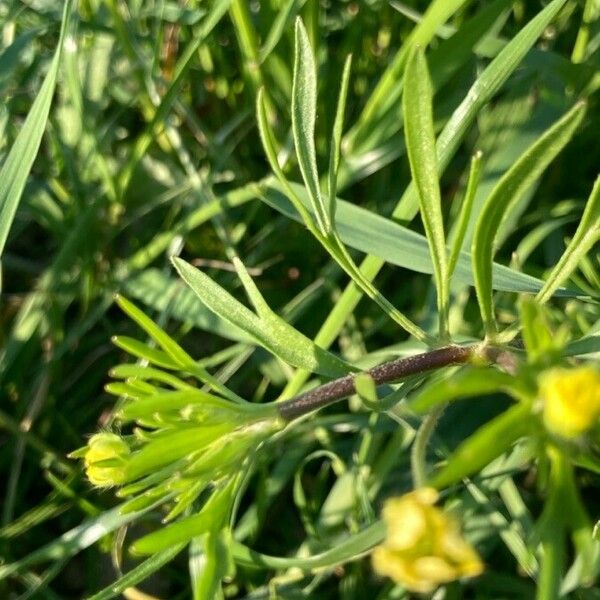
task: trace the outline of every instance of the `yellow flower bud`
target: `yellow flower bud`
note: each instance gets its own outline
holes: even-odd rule
[[[373,564],[375,571],[381,575],[388,576],[411,591],[425,593],[433,591],[440,585],[460,578],[479,575],[483,570],[483,564],[476,551],[461,535],[458,524],[451,516],[434,506],[439,494],[432,488],[422,488],[398,498],[389,499],[384,506],[382,514],[387,527],[387,537],[383,544],[375,549],[373,555]]]
[[[550,370],[542,374],[539,379],[539,395],[543,403],[543,420],[547,429],[557,435],[567,439],[574,439],[592,428],[600,420],[600,373],[591,366],[584,366],[571,369],[558,368]]]
[[[99,487],[106,487],[123,483],[125,480],[125,458],[130,452],[129,446],[122,438],[115,434],[103,432],[95,435],[90,438],[84,460],[87,477],[92,484]],[[109,460],[121,463],[116,465],[112,464],[108,465],[102,463]]]

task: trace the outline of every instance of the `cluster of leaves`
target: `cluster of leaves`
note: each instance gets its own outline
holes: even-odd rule
[[[93,599],[140,594],[134,587],[168,564],[151,588],[156,596],[207,597],[409,597],[408,589],[373,576],[369,561],[359,560],[385,538],[385,526],[378,516],[382,498],[427,484],[444,491],[446,504],[461,514],[466,536],[489,566],[479,580],[446,585],[448,595],[468,586],[477,597],[550,598],[589,592],[600,569],[600,553],[593,539],[594,490],[600,470],[595,414],[574,437],[548,416],[540,389],[574,362],[598,359],[600,188],[597,178],[598,6],[594,0],[537,2],[442,0],[423,2],[320,3],[315,1],[107,2],[70,3],[6,8],[0,83],[7,98],[1,116],[0,242],[3,270],[1,394],[9,400],[0,410],[0,468],[5,472],[0,537],[0,592],[13,597],[83,597],[112,579]],[[473,359],[496,363],[453,367],[377,388],[369,377],[356,377],[360,398],[286,425],[272,399],[291,399],[306,387],[453,341],[473,348]],[[92,489],[75,463],[62,458],[100,426],[112,431],[95,434],[80,451],[90,480],[98,486],[116,485],[123,504]],[[132,326],[114,306],[115,292],[137,299],[154,320],[121,296],[116,302],[149,337],[148,343],[128,335]],[[139,361],[114,367],[107,391],[120,397],[116,410],[100,390],[123,350]],[[122,574],[124,547],[150,556]],[[241,284],[254,310],[227,292]],[[445,405],[466,397],[487,399],[464,408]],[[68,570],[85,559],[100,568]],[[516,303],[517,294],[535,295],[535,300]],[[28,179],[45,130],[47,139]],[[135,543],[124,536],[133,522]],[[189,579],[182,576],[187,549]]]

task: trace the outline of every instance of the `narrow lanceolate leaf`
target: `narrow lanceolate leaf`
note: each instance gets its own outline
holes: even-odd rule
[[[165,353],[181,367],[194,362],[192,358],[164,331],[151,319],[133,303],[120,295],[116,295],[115,300],[121,309],[147,333],[162,349]]]
[[[336,197],[337,189],[337,176],[339,167],[341,142],[348,89],[352,61],[352,57],[350,54],[346,60],[343,72],[335,119],[333,128],[330,152],[330,158],[328,176],[328,201],[329,217],[332,224],[335,223]]]
[[[414,396],[406,405],[409,410],[418,414],[424,414],[436,407],[458,399],[463,399],[483,396],[500,391],[511,392],[515,386],[515,378],[494,368],[469,368],[449,377],[426,386],[424,390]]]
[[[481,151],[477,151],[473,156],[471,161],[467,186],[456,227],[456,234],[453,242],[449,260],[448,271],[448,278],[452,278],[457,262],[459,258],[467,229],[480,176],[481,159],[482,155]]]
[[[0,257],[1,257],[27,178],[38,151],[44,131],[53,96],[60,63],[60,58],[73,2],[69,1],[64,4],[62,23],[58,46],[49,71],[22,127],[0,171]]]
[[[195,388],[181,380],[177,377],[162,370],[133,364],[122,364],[111,368],[110,375],[115,378],[124,379],[130,378],[153,381],[164,383],[174,388],[184,390],[194,390]]]
[[[316,69],[312,50],[308,36],[300,18],[296,19],[295,35],[295,50],[292,95],[292,127],[295,147],[301,173],[314,207],[318,226],[322,233],[327,235],[331,227],[327,210],[321,193],[316,162],[316,155],[314,141],[317,90]]]
[[[259,132],[261,140],[267,159],[272,170],[281,184],[288,197],[302,218],[303,222],[311,232],[317,231],[311,214],[306,209],[291,186],[278,162],[275,136],[269,123],[264,91],[262,87],[258,92],[257,97],[256,113]]]
[[[164,550],[174,545],[187,542],[193,538],[209,531],[219,531],[224,525],[231,508],[231,504],[235,486],[235,480],[233,480],[224,487],[213,493],[199,513],[182,519],[172,524],[162,528],[141,538],[132,544],[131,551],[135,554],[150,554]]]
[[[112,341],[115,345],[124,350],[133,356],[147,361],[151,364],[164,368],[174,370],[178,369],[178,363],[168,356],[166,353],[127,336],[113,336]]]
[[[330,548],[320,553],[307,556],[298,556],[288,557],[272,556],[260,553],[234,540],[232,544],[232,552],[234,561],[241,565],[253,568],[288,569],[297,569],[308,572],[317,569],[326,569],[342,564],[366,553],[378,544],[382,542],[386,534],[385,524],[382,520],[378,520],[362,530],[344,539]]]
[[[403,105],[406,144],[412,176],[417,189],[421,214],[432,258],[438,298],[438,307],[440,319],[440,335],[444,338],[447,334],[448,288],[447,257],[441,203],[432,110],[432,89],[425,56],[421,48],[415,48],[410,57],[405,70]]]
[[[553,269],[536,298],[541,303],[547,302],[562,283],[564,283],[575,269],[580,261],[587,253],[600,239],[600,177],[598,177],[588,200],[580,223],[570,243],[559,261]]]
[[[179,274],[191,289],[206,306],[217,315],[236,326],[251,336],[258,343],[269,351],[289,364],[330,377],[335,377],[349,373],[351,366],[315,344],[268,308],[255,286],[250,286],[247,279],[245,284],[254,304],[261,310],[258,316],[241,303],[204,273],[183,260],[173,257],[173,263]]]
[[[231,534],[229,528],[225,527],[220,531],[212,531],[202,537],[193,539],[190,546],[190,554],[189,567],[193,592],[193,600],[211,600],[223,598],[221,587],[221,581],[230,574],[236,572],[231,555]]]
[[[199,365],[193,359],[185,350],[142,311],[134,304],[122,296],[117,294],[115,300],[122,310],[144,330],[162,349],[167,354],[169,358],[176,362],[180,367],[196,377],[201,381],[208,384],[227,398],[237,402],[243,400],[215,378],[207,371]]]
[[[153,437],[151,443],[146,444],[142,449],[130,455],[125,468],[127,481],[134,481],[155,471],[159,468],[174,462],[191,454],[206,448],[209,444],[227,434],[234,429],[235,425],[225,422],[218,425],[211,424],[191,428],[166,430],[162,433]]]
[[[585,104],[580,102],[550,128],[533,144],[524,153],[499,181],[486,200],[475,227],[472,249],[472,262],[476,291],[481,313],[488,335],[493,335],[496,330],[492,299],[492,269],[495,238],[503,218],[510,206],[520,199],[567,143],[571,138],[582,119],[585,111]]]
[[[172,545],[189,542],[192,538],[207,532],[211,529],[211,523],[213,515],[211,513],[200,512],[202,513],[185,518],[146,536],[135,542],[131,547],[131,552],[138,555],[145,555],[164,550]]]

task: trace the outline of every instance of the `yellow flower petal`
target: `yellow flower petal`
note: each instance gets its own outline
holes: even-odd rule
[[[548,430],[557,435],[569,439],[575,438],[586,432],[599,422],[600,416],[600,373],[590,366],[584,366],[572,369],[553,369],[542,374],[539,380],[539,395],[543,402],[543,421]]]
[[[457,521],[453,517],[434,506],[438,496],[437,492],[429,487],[387,501],[382,512],[388,534],[383,544],[373,551],[373,567],[378,574],[387,576],[408,589],[417,592],[431,592],[441,584],[466,576],[479,575],[483,569],[483,564],[474,548],[461,536]]]

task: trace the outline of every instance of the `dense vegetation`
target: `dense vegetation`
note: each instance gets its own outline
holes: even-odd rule
[[[408,598],[420,591],[441,598],[600,598],[598,536],[600,452],[600,309],[600,201],[599,166],[600,7],[597,0],[366,0],[362,2],[305,0],[37,1],[1,4],[2,38],[0,45],[0,253],[2,261],[0,316],[0,597],[5,598],[310,598]],[[412,568],[416,556],[394,548],[380,516],[385,499],[403,496],[384,513],[388,534],[407,512],[422,510],[442,538],[459,523],[465,543],[449,577],[386,578],[396,559]],[[397,370],[391,379],[375,369],[352,380],[357,393],[314,412],[292,399],[317,385],[391,360]],[[404,358],[419,354],[424,356],[410,373]]]

